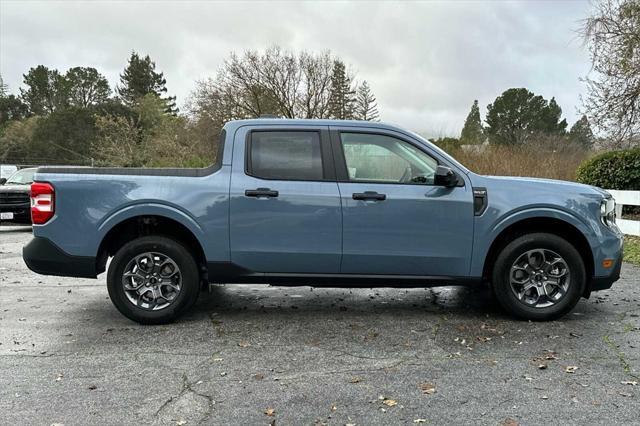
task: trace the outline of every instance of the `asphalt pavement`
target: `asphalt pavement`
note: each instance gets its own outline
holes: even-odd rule
[[[40,276],[28,270],[21,259],[21,247],[31,238],[30,228],[0,227],[0,424],[52,425],[123,424],[309,425],[472,424],[607,424],[640,422],[640,267],[624,263],[621,280],[609,289],[580,302],[574,311],[559,321],[543,323],[516,321],[501,311],[486,290],[449,287],[426,289],[333,289],[252,285],[222,285],[202,294],[194,310],[173,325],[142,327],[119,314],[108,299],[104,274],[95,280]]]

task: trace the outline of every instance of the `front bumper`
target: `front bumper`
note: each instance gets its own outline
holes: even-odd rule
[[[621,270],[623,259],[623,253],[621,252],[611,273],[609,276],[597,277],[592,277],[589,288],[590,291],[594,291],[605,290],[611,288],[614,282],[615,282],[620,278]]]
[[[0,204],[0,213],[13,213],[14,217],[14,220],[22,221],[26,221],[30,222],[31,220],[30,207],[30,203],[25,203],[21,204]]]
[[[47,275],[90,278],[96,278],[96,261],[95,257],[85,256],[75,256],[67,253],[46,238],[42,237],[35,237],[23,247],[23,259],[30,270],[40,274]]]

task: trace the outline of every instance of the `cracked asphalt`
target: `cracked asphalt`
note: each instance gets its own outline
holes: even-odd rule
[[[0,227],[0,423],[9,424],[49,425],[126,424],[266,424],[289,425],[316,424],[346,425],[399,424],[591,424],[639,423],[640,370],[640,267],[624,263],[621,279],[611,290],[593,294],[562,320],[546,323],[518,322],[506,316],[484,290],[446,287],[430,289],[330,289],[249,285],[224,285],[202,294],[194,310],[174,325],[142,327],[120,315],[108,299],[104,275],[95,280],[39,276],[28,271],[21,258],[21,247],[31,238],[30,228]]]

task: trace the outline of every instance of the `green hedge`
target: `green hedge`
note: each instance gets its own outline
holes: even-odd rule
[[[576,175],[579,182],[597,186],[605,189],[620,190],[640,190],[640,148],[633,149],[607,152],[596,156],[582,163],[577,170]]]

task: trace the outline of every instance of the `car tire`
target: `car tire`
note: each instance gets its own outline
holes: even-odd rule
[[[107,285],[109,296],[116,308],[126,317],[141,324],[163,324],[171,322],[195,304],[200,291],[200,277],[197,265],[191,253],[179,242],[163,236],[144,236],[131,241],[118,250],[111,262],[107,277]]]
[[[556,235],[547,233],[532,233],[517,237],[503,248],[497,256],[492,273],[492,290],[497,300],[504,309],[520,319],[536,321],[550,321],[561,317],[573,309],[584,293],[586,282],[586,273],[583,259],[574,246],[564,239]],[[563,264],[566,268],[563,275]],[[548,264],[542,263],[544,259]]]

